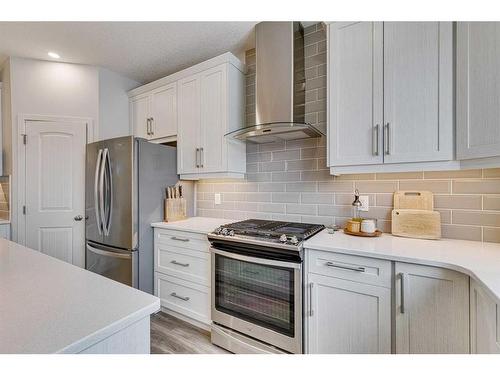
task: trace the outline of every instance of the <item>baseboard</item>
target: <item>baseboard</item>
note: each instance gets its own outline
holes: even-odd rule
[[[211,323],[209,323],[201,322],[174,311],[169,309],[162,306],[161,311],[169,315],[173,316],[190,324],[209,332],[211,332]]]

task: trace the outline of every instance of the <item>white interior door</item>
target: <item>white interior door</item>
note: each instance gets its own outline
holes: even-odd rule
[[[85,199],[84,195],[85,175],[86,123],[39,121],[26,121],[26,217],[26,246],[46,254],[81,267],[85,266],[85,223],[84,219],[85,211]]]

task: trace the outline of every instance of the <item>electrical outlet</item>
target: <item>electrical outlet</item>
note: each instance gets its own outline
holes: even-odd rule
[[[220,205],[221,203],[221,194],[219,193],[215,193],[214,197],[215,205]]]
[[[359,199],[362,205],[359,208],[360,211],[369,211],[369,196],[360,196]]]

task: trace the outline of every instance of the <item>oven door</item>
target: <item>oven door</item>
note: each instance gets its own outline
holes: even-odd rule
[[[260,258],[228,252],[212,247],[212,320],[219,324],[292,353],[302,353],[302,296],[301,289],[302,279],[301,264],[297,263]]]

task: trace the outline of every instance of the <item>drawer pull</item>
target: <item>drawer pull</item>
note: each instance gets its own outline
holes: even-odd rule
[[[190,241],[189,238],[184,238],[173,236],[172,235],[171,239],[177,241],[185,242],[189,242]]]
[[[170,295],[173,297],[180,299],[184,301],[189,301],[190,299],[189,297],[185,297],[177,295],[175,292],[172,292]]]
[[[177,265],[184,267],[189,267],[190,264],[189,263],[185,263],[177,262],[176,260],[172,260],[171,263]]]
[[[336,268],[348,270],[359,272],[366,272],[366,269],[363,267],[354,267],[345,265],[341,265],[331,262],[326,262],[325,264],[326,266]]]

